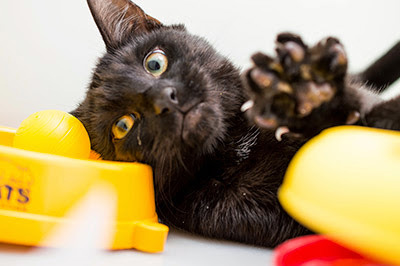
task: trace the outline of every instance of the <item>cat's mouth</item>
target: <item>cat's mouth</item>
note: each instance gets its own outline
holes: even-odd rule
[[[207,139],[211,136],[216,125],[213,121],[212,117],[214,112],[206,103],[200,102],[194,106],[187,112],[183,114],[181,129],[181,138],[184,143],[191,146],[202,144]]]

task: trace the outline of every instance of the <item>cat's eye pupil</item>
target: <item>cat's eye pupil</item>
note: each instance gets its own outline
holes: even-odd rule
[[[120,120],[117,124],[118,127],[124,131],[128,130],[128,125],[124,122],[126,121]]]
[[[139,116],[135,114],[131,114],[129,115],[125,115],[118,119],[114,124],[112,128],[112,133],[115,139],[121,139],[125,137],[130,131],[135,123],[135,122],[138,117]]]
[[[158,49],[156,49],[152,51],[145,57],[143,64],[144,67],[146,71],[155,77],[158,77],[166,71],[168,66],[168,59],[166,55],[163,50]]]
[[[157,61],[153,60],[154,61],[149,61],[148,64],[148,68],[151,70],[155,71],[160,69],[161,67],[159,63]]]

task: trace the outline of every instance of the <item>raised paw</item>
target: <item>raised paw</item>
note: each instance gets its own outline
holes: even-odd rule
[[[287,126],[292,130],[301,132],[302,128],[309,128],[314,120],[309,118],[319,109],[329,104],[343,89],[347,68],[347,58],[343,47],[337,39],[331,37],[323,40],[310,48],[305,44],[299,36],[284,32],[277,37],[276,54],[275,58],[261,53],[253,54],[252,59],[254,66],[244,73],[244,81],[249,93],[250,100],[243,105],[242,110],[246,112],[249,118],[261,127],[273,129],[283,126]],[[320,123],[321,118],[316,116],[315,123]]]

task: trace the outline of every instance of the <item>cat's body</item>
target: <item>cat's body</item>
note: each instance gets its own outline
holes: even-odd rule
[[[276,193],[290,159],[307,138],[284,135],[282,141],[277,140],[273,130],[259,128],[248,122],[240,107],[248,100],[248,92],[244,88],[239,71],[225,58],[220,55],[203,39],[187,33],[183,26],[166,26],[145,14],[140,8],[126,0],[88,0],[89,6],[107,46],[107,52],[97,65],[86,98],[73,113],[81,120],[89,132],[93,149],[100,153],[104,159],[128,161],[139,161],[150,164],[154,171],[157,211],[162,221],[169,225],[206,236],[272,247],[289,238],[310,232],[298,224],[284,212],[277,199]],[[355,109],[369,115],[372,106],[362,111],[367,102],[355,94],[368,95],[374,99],[379,97],[361,92],[353,86],[343,99],[348,102],[342,112],[347,115],[346,111]],[[316,134],[323,127],[307,125],[307,135]],[[259,113],[256,107],[261,103],[256,102],[248,114],[253,120]],[[398,129],[399,120],[390,119],[392,128]],[[343,123],[343,115],[338,115],[338,120],[326,126]],[[249,88],[258,87],[247,75]],[[379,126],[379,111],[375,111],[378,122],[372,125]],[[398,108],[393,104],[386,108]]]

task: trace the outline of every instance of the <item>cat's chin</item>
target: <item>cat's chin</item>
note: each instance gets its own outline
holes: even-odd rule
[[[204,148],[208,149],[211,147],[207,147],[210,143],[214,143],[216,136],[215,130],[218,129],[220,124],[218,116],[214,109],[205,103],[199,103],[183,116],[182,123],[181,138],[184,144],[193,147],[199,147],[199,145],[205,146]]]

